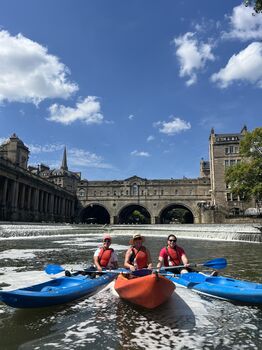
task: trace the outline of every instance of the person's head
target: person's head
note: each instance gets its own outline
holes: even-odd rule
[[[175,247],[177,239],[175,235],[174,234],[170,234],[167,239],[167,242],[168,246],[172,247],[170,248]]]
[[[130,244],[136,247],[140,247],[142,244],[144,240],[144,238],[145,237],[141,236],[141,234],[137,233],[136,234],[135,233],[130,241]]]
[[[109,247],[112,241],[111,236],[108,234],[104,234],[103,239],[103,246],[105,247]]]

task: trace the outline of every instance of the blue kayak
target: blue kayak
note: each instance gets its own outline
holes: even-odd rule
[[[206,275],[201,273],[193,272],[188,273],[176,275],[169,273],[165,274],[165,277],[169,279],[174,283],[181,286],[191,289],[201,294],[207,295],[221,299],[246,303],[253,304],[262,304],[262,284],[229,278],[221,276],[214,276]]]
[[[0,291],[0,301],[14,308],[36,308],[62,304],[87,296],[93,295],[114,279],[116,275],[112,273],[108,273],[93,279],[88,276],[78,275],[70,277],[62,277],[28,287],[9,291]]]

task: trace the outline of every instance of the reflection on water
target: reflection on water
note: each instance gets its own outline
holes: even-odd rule
[[[51,308],[28,310],[16,310],[0,303],[0,329],[1,349],[91,349],[175,349],[261,349],[262,337],[262,308],[255,306],[243,306],[198,295],[190,290],[179,287],[167,303],[154,310],[147,310],[133,306],[123,301],[115,294],[112,285],[90,298]],[[9,289],[40,282],[49,278],[43,271],[44,266],[49,263],[61,264],[67,268],[77,268],[90,262],[94,251],[99,244],[102,235],[79,233],[70,231],[65,234],[34,237],[23,238],[19,237],[1,241],[0,254],[0,284],[5,283],[10,284]],[[184,247],[193,262],[200,263],[218,257],[225,257],[230,265],[223,271],[223,275],[237,277],[262,283],[261,267],[262,253],[260,244],[232,242],[193,240],[180,238],[178,243]],[[165,237],[146,237],[146,245],[150,249],[155,263],[160,249],[165,243]],[[128,246],[128,236],[114,237],[113,247],[117,252],[121,264],[123,261],[123,255]]]

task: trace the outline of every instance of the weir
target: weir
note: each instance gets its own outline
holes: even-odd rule
[[[57,235],[92,234],[101,235],[106,232],[112,235],[121,236],[119,235],[131,236],[135,233],[139,232],[140,234],[145,236],[166,237],[173,232],[176,236],[184,238],[214,240],[237,241],[260,243],[262,242],[262,225],[250,224],[226,224],[206,224],[196,225],[198,224],[178,225],[107,225],[82,225],[60,224],[21,224],[10,224],[4,223],[0,225],[0,239],[7,239],[24,238],[50,236]]]

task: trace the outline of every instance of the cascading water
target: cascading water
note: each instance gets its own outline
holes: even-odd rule
[[[113,235],[129,235],[131,236],[138,231],[145,236],[167,236],[171,233],[175,233],[179,237],[198,239],[236,241],[240,241],[262,243],[262,225],[249,224],[231,224],[223,225],[219,224],[205,225],[149,225],[109,225],[105,226],[93,225],[79,225],[57,224],[15,224],[0,224],[0,239],[8,239],[22,237],[39,237],[61,235],[74,235],[73,231],[78,234],[100,234],[105,232],[109,232]]]

